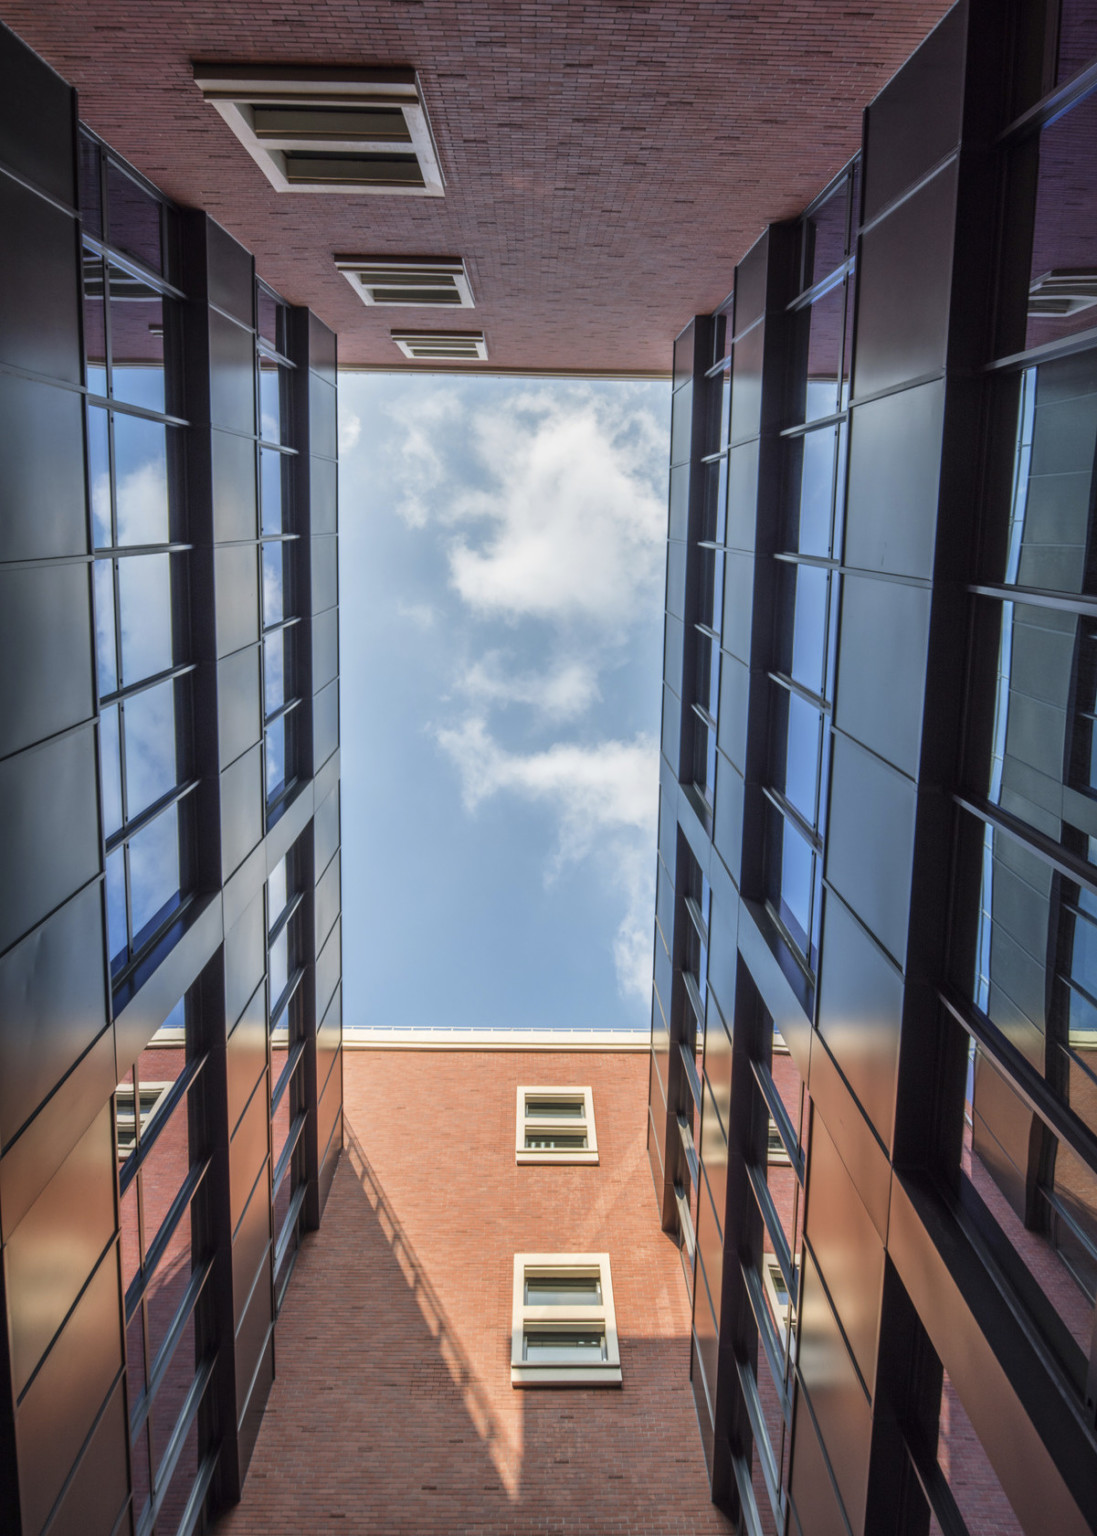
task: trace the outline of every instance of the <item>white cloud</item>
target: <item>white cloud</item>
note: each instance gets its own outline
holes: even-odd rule
[[[572,719],[582,714],[601,697],[595,664],[588,660],[569,660],[544,673],[507,672],[507,656],[498,651],[490,651],[467,668],[458,681],[458,689],[476,703],[485,706],[497,705],[504,707],[513,703],[529,705],[553,720]]]
[[[410,602],[398,601],[397,610],[397,615],[422,630],[427,631],[433,629],[436,622],[436,614],[434,608],[427,602]]]
[[[659,441],[653,412],[625,412],[620,405],[588,391],[555,400],[520,397],[505,409],[479,413],[471,420],[471,440],[482,463],[491,470],[488,488],[467,491],[454,499],[447,520],[475,526],[483,537],[456,536],[449,552],[451,583],[474,611],[515,619],[527,616],[563,621],[580,618],[611,628],[632,621],[641,605],[657,600],[663,561],[666,509],[662,487],[664,444]]]
[[[444,427],[461,413],[461,403],[457,393],[441,388],[433,392],[400,398],[386,410],[388,418],[403,433],[399,448],[400,468],[398,480],[401,493],[394,507],[398,514],[410,527],[425,527],[433,515],[442,518],[446,516],[446,496],[457,474],[447,462],[444,447]]]
[[[338,449],[340,456],[349,454],[356,446],[361,436],[362,424],[359,415],[340,402],[338,414]]]
[[[625,910],[614,940],[614,958],[619,988],[623,995],[649,995],[653,901],[652,879],[658,794],[658,751],[655,739],[643,735],[630,742],[611,740],[588,746],[559,742],[542,751],[525,754],[507,751],[490,735],[483,717],[469,716],[457,727],[436,730],[437,741],[459,770],[465,807],[471,813],[493,795],[506,792],[553,808],[558,818],[558,843],[545,875],[549,882],[567,866],[597,854],[602,869],[624,900]]]

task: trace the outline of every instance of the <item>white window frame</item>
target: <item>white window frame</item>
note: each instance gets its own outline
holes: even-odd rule
[[[622,1379],[609,1253],[519,1253],[514,1256],[511,1363],[511,1383],[513,1387],[548,1386],[620,1386]],[[547,1328],[568,1324],[602,1329],[606,1345],[605,1361],[568,1363],[567,1358],[530,1364],[524,1360],[525,1331],[530,1327]],[[525,1282],[530,1275],[558,1278],[598,1276],[603,1301],[597,1306],[530,1306],[525,1304]]]
[[[599,1158],[593,1104],[593,1094],[590,1086],[543,1086],[519,1085],[517,1089],[515,1154],[517,1164],[598,1164]],[[532,1149],[525,1146],[526,1134],[539,1131],[585,1132],[588,1146],[581,1149]],[[583,1105],[582,1117],[562,1116],[557,1120],[527,1114],[527,1103],[530,1098],[573,1102],[581,1098]]]
[[[475,307],[469,279],[463,260],[456,258],[376,258],[337,255],[334,259],[337,270],[343,274],[360,300],[368,307],[425,307],[449,310]],[[384,289],[406,286],[410,279],[413,285],[417,281],[425,287],[449,288],[456,297],[454,302],[440,302],[428,298],[394,299],[382,296]]]
[[[174,1085],[174,1081],[141,1082],[138,1091],[131,1080],[115,1085],[116,1154],[120,1162],[124,1162],[137,1147],[138,1131],[142,1132],[158,1112],[165,1097]],[[141,1097],[148,1099],[155,1095],[147,1108],[140,1108]],[[123,1135],[129,1138],[132,1125],[132,1142],[123,1148]]]
[[[277,191],[362,195],[444,196],[444,180],[414,69],[343,69],[196,63],[193,77],[205,100],[213,106]],[[368,140],[304,130],[280,136],[255,131],[255,107],[315,108],[341,106],[348,109],[381,108],[401,111],[410,139],[397,145],[390,140]],[[357,180],[289,180],[285,157],[295,151],[312,153],[415,154],[423,184],[419,185]]]
[[[484,332],[444,332],[395,329],[390,332],[390,338],[406,358],[413,361],[434,361],[446,363],[464,363],[486,361],[488,355]]]

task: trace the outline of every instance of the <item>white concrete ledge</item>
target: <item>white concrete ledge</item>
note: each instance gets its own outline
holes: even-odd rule
[[[568,1051],[573,1052],[646,1051],[650,1044],[649,1030],[592,1030],[564,1029],[554,1030],[426,1028],[343,1028],[343,1046],[347,1049],[455,1050]]]

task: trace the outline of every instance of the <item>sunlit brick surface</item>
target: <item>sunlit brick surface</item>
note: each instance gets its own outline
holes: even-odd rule
[[[308,303],[340,336],[340,363],[411,367],[388,337],[389,327],[430,323],[440,312],[415,308],[366,310],[333,265],[333,254],[464,256],[478,306],[466,319],[485,331],[492,365],[523,369],[668,371],[671,338],[694,313],[711,311],[725,296],[734,264],[771,220],[795,215],[860,145],[861,111],[948,8],[944,0],[894,0],[851,6],[843,0],[782,0],[742,7],[715,0],[664,0],[648,5],[591,3],[587,0],[430,0],[337,0],[277,6],[247,0],[170,5],[163,0],[105,0],[81,9],[64,0],[9,0],[4,20],[78,88],[84,119],[172,197],[205,208],[257,256],[258,270],[293,303]],[[194,61],[413,66],[418,71],[446,182],[444,199],[277,193],[192,82]]]
[[[728,1533],[730,1527],[711,1504],[688,1376],[689,1321],[676,1248],[659,1230],[644,1140],[648,1053],[391,1052],[369,1050],[345,1053],[346,1146],[319,1234],[305,1240],[277,1331],[277,1376],[241,1505],[218,1525],[218,1536],[305,1532],[562,1534],[592,1536]],[[513,1253],[525,1250],[610,1252],[624,1384],[615,1389],[515,1390],[509,1375]],[[601,1163],[596,1167],[517,1167],[513,1158],[517,1084],[592,1084]]]

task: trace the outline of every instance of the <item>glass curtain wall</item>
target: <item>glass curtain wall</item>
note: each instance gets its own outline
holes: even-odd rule
[[[183,481],[182,367],[179,306],[183,296],[172,280],[176,269],[174,211],[83,130],[80,142],[80,194],[83,240],[83,320],[87,390],[86,425],[92,536],[102,814],[105,841],[111,968],[117,986],[177,914],[192,886],[193,736],[191,725],[192,658],[187,623],[188,550]]]
[[[281,1307],[296,1256],[299,1238],[299,1219],[305,1191],[303,1157],[300,1144],[305,1122],[304,1066],[305,1034],[302,988],[305,955],[304,930],[305,850],[298,845],[275,867],[266,886],[268,945],[268,1004],[271,1100],[272,1229],[274,1237],[274,1279],[276,1311]]]

